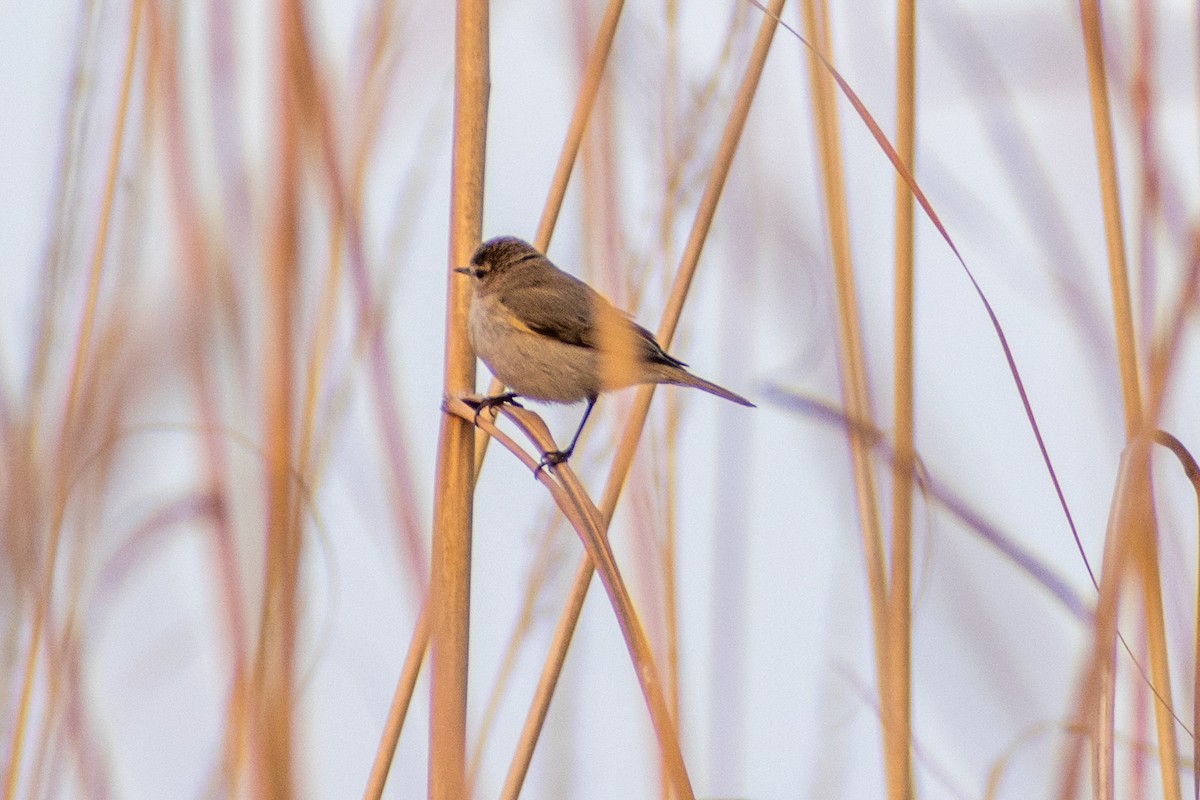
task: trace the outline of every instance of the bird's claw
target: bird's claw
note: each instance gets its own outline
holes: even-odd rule
[[[536,480],[541,471],[550,467],[554,467],[567,462],[571,454],[570,451],[555,450],[544,453],[538,465],[534,471],[534,476]]]
[[[494,409],[507,403],[522,409],[523,405],[516,400],[517,395],[509,393],[493,396],[486,396],[478,399],[472,398],[464,398],[462,401],[475,410],[473,424],[478,425],[478,419],[480,414],[485,410],[490,409]]]

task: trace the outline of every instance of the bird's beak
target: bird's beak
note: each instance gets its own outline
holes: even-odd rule
[[[453,268],[453,272],[459,273],[470,276],[473,275],[473,271],[468,267]]]

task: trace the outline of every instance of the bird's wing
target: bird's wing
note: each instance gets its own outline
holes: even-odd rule
[[[592,335],[598,304],[607,302],[584,283],[565,273],[561,273],[552,280],[527,282],[517,289],[501,291],[499,300],[511,312],[516,322],[534,332],[565,343],[585,347],[595,347]]]
[[[601,348],[601,326],[611,326],[608,330],[633,335],[633,345],[646,360],[676,366],[686,366],[662,349],[651,332],[639,325],[585,283],[566,273],[560,272],[556,277],[523,285],[517,290],[501,292],[500,300],[520,324],[537,333],[571,345],[593,349]]]

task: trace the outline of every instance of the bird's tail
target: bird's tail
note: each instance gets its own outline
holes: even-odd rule
[[[697,376],[680,367],[660,365],[658,382],[691,387],[698,389],[746,407],[756,407],[753,403],[741,396],[725,388]]]

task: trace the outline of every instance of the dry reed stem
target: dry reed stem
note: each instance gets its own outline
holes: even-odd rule
[[[438,444],[430,589],[432,646],[429,757],[429,800],[460,800],[465,797],[467,683],[474,432],[468,420],[443,413]],[[475,358],[466,337],[466,322],[470,286],[450,270],[466,263],[481,238],[489,76],[488,0],[459,0],[456,12],[455,59],[455,98],[449,262],[448,266],[444,396],[457,397],[474,390]]]
[[[903,177],[923,211],[949,248],[970,282],[987,315],[1004,355],[1012,378],[1021,400],[1031,431],[1034,435],[1047,472],[1078,548],[1083,553],[1082,543],[1047,448],[1006,335],[997,315],[981,286],[937,213],[919,185],[857,93],[828,60],[807,40],[788,24],[780,20],[780,24],[808,50],[816,53],[824,69],[833,77],[841,91],[899,174]],[[762,9],[758,0],[746,0]]]
[[[150,55],[147,71],[149,85],[158,87],[167,145],[170,185],[183,247],[181,260],[187,292],[198,301],[188,305],[184,325],[188,366],[195,382],[201,423],[206,482],[217,501],[212,518],[218,595],[223,597],[229,650],[232,655],[231,686],[226,708],[222,764],[228,792],[235,793],[246,761],[248,694],[247,624],[234,530],[224,501],[229,483],[229,469],[224,448],[217,387],[203,355],[204,329],[214,300],[207,274],[211,252],[193,187],[195,182],[188,163],[186,125],[183,115],[183,98],[179,83],[177,35],[164,18],[159,2],[148,5]]]
[[[547,488],[580,537],[586,549],[589,563],[596,565],[630,653],[631,660],[643,692],[670,780],[681,798],[694,798],[679,742],[678,735],[655,664],[651,647],[605,535],[607,521],[588,496],[572,470],[564,464],[540,470],[538,460],[524,451],[509,437],[500,435],[492,422],[459,400],[447,400],[445,410],[484,427],[523,462]],[[516,425],[542,453],[556,449],[553,439],[540,416],[521,408],[506,405],[501,407],[501,413]],[[514,794],[502,793],[505,797],[519,795],[519,785]]]
[[[1079,0],[1095,140],[1113,309],[1113,319],[1124,404],[1126,436],[1129,442],[1140,436],[1147,422],[1143,415],[1135,336],[1132,314],[1108,92],[1100,11],[1098,0]],[[1160,699],[1154,706],[1158,735],[1160,768],[1165,798],[1179,798],[1181,794],[1176,737],[1172,713],[1169,666],[1162,602],[1156,526],[1153,516],[1153,503],[1148,501],[1147,513],[1131,519],[1131,526],[1117,528],[1118,535],[1132,536],[1135,557],[1139,572],[1151,665],[1152,683]],[[1109,750],[1101,758],[1111,762],[1113,743],[1111,732],[1101,734]],[[1145,479],[1149,493],[1149,457],[1134,462],[1147,471]],[[1112,719],[1107,713],[1100,720]]]
[[[1196,611],[1193,627],[1194,644],[1193,649],[1193,679],[1192,683],[1193,695],[1192,722],[1192,769],[1194,785],[1194,797],[1200,798],[1200,735],[1200,688],[1200,642],[1200,584],[1198,584],[1195,607]],[[1173,435],[1160,430],[1154,433],[1154,441],[1170,449],[1180,462],[1187,480],[1191,483],[1196,497],[1198,526],[1197,537],[1200,541],[1200,468],[1195,459],[1183,444]],[[1196,567],[1200,575],[1200,562]]]
[[[320,392],[326,373],[328,357],[334,338],[343,263],[342,257],[346,224],[346,215],[332,214],[325,279],[319,294],[311,348],[305,365],[296,455],[297,471],[311,484],[315,472],[314,443],[316,436],[316,418]],[[353,185],[347,189],[347,204],[358,218],[366,147],[358,149]],[[293,524],[299,525],[300,506],[293,508]],[[317,104],[321,109],[320,119],[324,130],[324,104],[319,98]],[[366,126],[377,123],[378,115],[367,117]],[[330,194],[337,194],[341,188],[332,188]]]
[[[1192,681],[1193,697],[1192,720],[1192,774],[1195,800],[1200,800],[1200,583],[1198,583],[1196,597],[1193,627],[1193,660]],[[1200,488],[1193,469],[1193,474],[1189,476],[1196,490],[1198,498],[1198,505],[1200,505]],[[1197,574],[1200,575],[1200,557],[1198,557]],[[1196,536],[1200,541],[1200,530]]]
[[[390,29],[391,3],[382,3],[376,8],[368,44],[362,49],[367,53],[365,73],[356,99],[360,110],[359,131],[352,157],[351,177],[348,186],[341,186],[340,169],[330,169],[331,225],[325,281],[319,295],[311,348],[307,364],[297,452],[298,470],[310,481],[315,465],[313,453],[319,395],[334,334],[339,294],[343,271],[343,251],[352,221],[361,219],[361,198],[369,161],[369,153],[379,126],[383,107],[378,90],[385,68],[382,62]],[[318,111],[318,121],[327,164],[337,164],[338,155],[333,149],[333,136],[325,97],[314,81],[307,85],[312,104]]]
[[[818,57],[898,172],[902,176],[925,213],[949,247],[970,281],[986,312],[1003,351],[1029,423],[1060,504],[1079,548],[1083,549],[1060,483],[1051,460],[1005,333],[991,304],[940,219],[903,160],[899,156],[861,100],[837,70],[807,41],[789,26],[781,22],[799,41]],[[1174,738],[1173,728],[1164,719],[1171,714],[1169,691],[1156,706],[1160,735],[1160,758],[1167,787],[1178,784],[1177,773],[1166,776],[1168,765],[1176,760],[1174,749],[1167,752],[1163,737]],[[1169,683],[1159,671],[1159,665],[1165,667],[1165,642],[1161,642],[1158,654],[1152,653],[1153,684],[1169,688]],[[1151,586],[1158,576],[1144,572],[1143,589],[1153,602],[1154,592]],[[1097,675],[1085,685],[1089,691],[1096,691],[1101,680]],[[1095,664],[1100,664],[1103,652],[1097,648]],[[1162,614],[1160,606],[1148,610],[1148,614]],[[1075,781],[1074,769],[1063,781]],[[759,0],[747,0],[760,7]],[[1148,559],[1143,558],[1140,563],[1144,565]]]
[[[739,26],[733,23],[726,32],[719,55],[703,86],[688,93],[692,100],[688,111],[680,118],[678,89],[681,85],[679,51],[679,12],[677,0],[667,0],[664,9],[666,40],[664,51],[663,101],[661,111],[661,149],[664,155],[664,192],[657,225],[659,257],[664,264],[673,260],[676,248],[674,232],[680,209],[689,204],[687,187],[683,187],[685,165],[694,158],[705,115],[716,97],[719,78],[729,63]],[[677,534],[678,466],[677,462],[681,393],[669,392],[664,396],[665,442],[665,532],[661,552],[663,579],[668,692],[677,727],[684,728],[679,685],[679,634],[676,542]],[[737,736],[724,721],[713,716],[709,748],[714,751],[722,747],[720,735]],[[661,270],[662,291],[669,292],[672,277],[667,270]],[[669,799],[669,784],[660,779],[660,793],[664,800]],[[712,643],[720,642],[719,623],[713,622]],[[684,117],[691,123],[677,134],[677,121]],[[718,604],[721,600],[714,590],[711,601]]]
[[[1131,442],[1123,452],[1109,520],[1097,605],[1094,617],[1092,651],[1087,663],[1084,677],[1077,688],[1072,717],[1084,733],[1071,738],[1060,762],[1063,766],[1057,796],[1062,800],[1072,800],[1077,795],[1083,736],[1105,736],[1099,716],[1111,714],[1111,704],[1105,704],[1105,686],[1115,671],[1116,624],[1121,590],[1127,570],[1135,566],[1131,562],[1135,545],[1127,532],[1135,530],[1140,524],[1140,520],[1152,507],[1147,464],[1148,452],[1146,440],[1139,438]],[[1112,743],[1105,738],[1106,747],[1093,766],[1093,776],[1101,782],[1092,788],[1098,797],[1111,797],[1114,791],[1112,776]],[[1111,721],[1103,725],[1111,729]]]
[[[1085,48],[1102,205],[1116,341],[1125,413],[1126,438],[1131,439],[1141,433],[1143,424],[1136,351],[1116,167],[1099,6],[1098,0],[1080,0],[1083,40]]]
[[[1098,667],[1094,715],[1095,723],[1091,731],[1092,783],[1094,797],[1114,800],[1116,780],[1115,760],[1116,668],[1114,648],[1111,654],[1105,649],[1106,658]],[[1115,631],[1117,627],[1115,620],[1113,626]],[[1118,601],[1113,611],[1120,605]]]
[[[606,535],[607,521],[594,506],[571,470],[554,468],[556,475],[563,483],[571,500],[586,513],[587,526],[579,531],[590,560],[599,574],[628,647],[631,659],[645,698],[660,747],[661,765],[679,800],[695,800],[680,743],[678,728],[655,664],[652,647],[617,565]]]
[[[890,799],[901,800],[913,794],[911,746],[912,736],[911,677],[912,510],[913,504],[912,466],[914,427],[914,347],[913,196],[900,174],[895,177],[894,264],[894,423],[897,460],[893,467],[891,562],[888,639],[875,645],[888,647],[889,691],[881,700],[883,717],[889,730],[885,734],[885,765]],[[915,161],[915,0],[899,0],[897,4],[896,154],[912,171]]]
[[[422,607],[411,637],[409,646],[395,691],[364,795],[364,800],[378,800],[382,795],[406,716],[429,642],[430,634],[430,623],[429,616],[430,604],[428,600]]]
[[[671,711],[678,725],[682,730],[679,672],[680,668],[679,647],[680,632],[679,628],[677,570],[677,540],[678,454],[680,411],[678,402],[672,402],[668,404],[665,436],[665,523],[664,539],[661,552],[663,583],[664,610],[668,695]]]
[[[763,20],[709,175],[657,334],[658,341],[669,348],[689,288],[746,120],[769,49],[783,0],[772,0],[771,11]],[[531,705],[509,773],[512,789],[504,797],[516,797],[527,770],[553,690],[589,586],[593,570],[589,554],[585,554],[577,570],[576,579],[559,621],[552,647],[543,666],[538,691]],[[599,507],[603,515],[605,531],[610,523],[632,462],[656,387],[650,385],[639,388],[617,447]]]
[[[1105,562],[1116,575],[1113,599],[1105,600],[1106,584],[1102,581],[1100,602],[1095,613],[1096,627],[1093,655],[1076,696],[1075,717],[1078,728],[1091,736],[1093,756],[1092,770],[1094,791],[1097,796],[1111,798],[1116,796],[1115,781],[1115,652],[1102,639],[1110,634],[1099,624],[1112,625],[1113,649],[1117,640],[1121,642],[1156,701],[1156,711],[1184,729],[1195,742],[1195,736],[1175,713],[1168,688],[1157,682],[1153,660],[1149,676],[1135,657],[1115,623],[1122,580],[1129,567],[1145,569],[1135,560],[1144,556],[1139,550],[1145,547],[1137,538],[1145,534],[1145,529],[1154,520],[1154,506],[1150,488],[1148,438],[1141,437],[1127,446],[1122,458],[1121,473],[1116,491],[1124,494],[1115,497],[1106,545]],[[1082,749],[1077,738],[1072,743],[1062,761],[1065,767],[1060,786],[1060,797],[1067,797],[1074,791]],[[1172,450],[1182,463],[1187,477],[1196,487],[1198,475],[1195,461],[1176,438],[1157,430],[1150,438]],[[1152,596],[1147,586],[1142,585],[1143,597]],[[1154,636],[1147,619],[1148,640]],[[1107,613],[1112,619],[1101,619]],[[1166,636],[1161,629],[1157,635]]]
[[[1156,146],[1156,121],[1157,109],[1153,73],[1156,45],[1152,4],[1147,0],[1140,0],[1133,4],[1134,30],[1134,62],[1130,88],[1132,109],[1138,134],[1138,144],[1140,188],[1136,224],[1136,256],[1132,259],[1138,274],[1141,302],[1141,331],[1153,331],[1155,303],[1150,301],[1156,295],[1156,248],[1154,239],[1156,227],[1162,220],[1162,200],[1160,168],[1161,159]]]
[[[1158,736],[1158,754],[1165,798],[1179,798],[1183,795],[1179,778],[1178,745],[1176,731],[1161,583],[1154,504],[1150,491],[1150,467],[1148,453],[1144,464],[1147,486],[1146,513],[1140,515],[1124,535],[1133,537],[1141,585],[1150,663],[1151,686],[1155,700],[1153,705]]]
[[[840,369],[843,401],[849,417],[874,427],[864,364],[865,359],[854,291],[854,273],[839,124],[832,77],[822,68],[822,58],[829,63],[833,59],[829,12],[825,0],[807,0],[802,5],[804,26],[815,46],[809,49],[810,87],[817,127],[822,183],[838,301]],[[888,686],[888,593],[882,529],[869,441],[854,427],[847,430],[854,479],[872,617],[877,687],[881,698],[892,696]],[[885,778],[890,782],[890,761],[887,755],[895,750],[891,744],[893,728],[884,717]]]
[[[1134,4],[1136,39],[1132,102],[1139,129],[1142,181],[1139,243],[1144,310],[1144,327],[1151,331],[1154,315],[1154,303],[1148,299],[1154,297],[1154,233],[1156,224],[1162,221],[1163,192],[1155,130],[1156,108],[1152,73],[1155,48],[1152,6],[1144,0]],[[1158,725],[1160,761],[1163,770],[1170,769],[1178,782],[1178,769],[1174,727],[1165,720],[1166,712],[1175,713],[1170,706],[1169,669],[1162,605],[1156,528],[1149,525],[1140,549],[1145,565],[1143,576],[1146,597],[1149,646],[1155,685],[1166,689],[1165,696],[1156,689],[1156,721]],[[1149,414],[1143,416],[1143,425],[1156,427],[1163,398],[1155,376],[1155,352],[1152,347],[1147,404]],[[1177,439],[1159,431],[1154,437],[1175,452],[1194,484],[1196,475],[1195,462]],[[1200,764],[1193,760],[1194,796],[1200,800]],[[1193,661],[1193,689],[1200,688],[1200,668]],[[1193,756],[1200,756],[1200,746],[1193,732]],[[1163,762],[1163,749],[1170,746],[1170,758]],[[1186,280],[1183,295],[1190,294],[1191,288]],[[1164,744],[1164,731],[1168,729],[1170,739]],[[1182,789],[1175,787],[1176,797]],[[1200,616],[1196,623],[1200,631]],[[1200,643],[1194,652],[1200,653]]]
[[[299,613],[297,595],[302,539],[294,522],[291,472],[293,445],[294,376],[296,300],[299,249],[298,236],[300,177],[300,127],[304,113],[297,66],[307,58],[307,42],[302,11],[297,0],[285,0],[278,5],[276,146],[277,150],[274,218],[264,268],[265,334],[262,385],[265,411],[264,428],[267,475],[267,533],[264,587],[258,645],[254,669],[256,730],[263,759],[263,772],[256,776],[258,791],[273,797],[291,797],[295,793],[293,761],[295,662]]]
[[[17,709],[15,716],[5,786],[5,800],[14,798],[18,789],[23,749],[43,633],[49,610],[58,553],[65,516],[70,471],[67,467],[68,450],[75,439],[83,377],[88,365],[101,279],[103,275],[107,244],[130,100],[145,0],[135,0],[130,9],[129,35],[112,143],[110,148],[99,223],[93,249],[82,313],[71,370],[69,387],[58,449],[58,466],[52,518],[41,587],[37,594]]]
[[[579,151],[613,41],[624,0],[611,0],[584,71],[583,83],[549,192],[535,243],[539,249],[546,251],[564,197],[574,163]],[[476,430],[474,474],[479,474],[490,437],[482,427]],[[504,386],[493,377],[487,394],[493,395],[502,391]],[[403,725],[402,714],[396,724]],[[469,261],[469,254],[461,262]],[[396,709],[393,703],[392,717]]]
[[[680,406],[677,393],[667,393],[666,426],[665,520],[666,536],[663,551],[663,560],[667,662],[668,698],[677,726],[683,727],[679,679],[679,637],[677,567],[676,547],[677,543],[678,453]],[[679,69],[678,47],[679,17],[677,0],[666,0],[664,11],[666,34],[662,115],[662,153],[671,154],[675,139],[675,125],[678,101]],[[663,263],[667,263],[674,248],[672,232],[676,206],[669,202],[665,205],[660,240]],[[669,796],[666,781],[661,781],[661,792],[664,800]],[[664,269],[663,280],[665,285],[667,275]]]
[[[1200,291],[1200,231],[1193,229],[1189,241],[1188,266],[1183,285],[1164,330],[1156,339],[1150,353],[1149,364],[1147,419],[1153,420],[1158,418],[1181,344],[1184,325]],[[1200,589],[1198,589],[1197,603],[1195,661],[1193,668],[1194,700],[1193,719],[1194,795],[1200,798],[1200,714],[1200,664]],[[1169,444],[1178,456],[1182,446],[1177,449]],[[1189,479],[1194,478],[1188,469]],[[1190,465],[1185,459],[1185,469]]]
[[[852,87],[818,49],[784,21],[779,20],[780,24],[810,52],[815,54],[823,67],[836,82],[840,90],[898,173],[903,177],[924,213],[948,247],[971,284],[972,288],[983,307],[1004,355],[1009,371],[1054,490],[1078,549],[1083,553],[1084,549],[1062,487],[1052,461],[1006,334],[990,301],[937,213],[907,166],[900,158],[877,122]],[[746,1],[766,11],[757,0]]]

